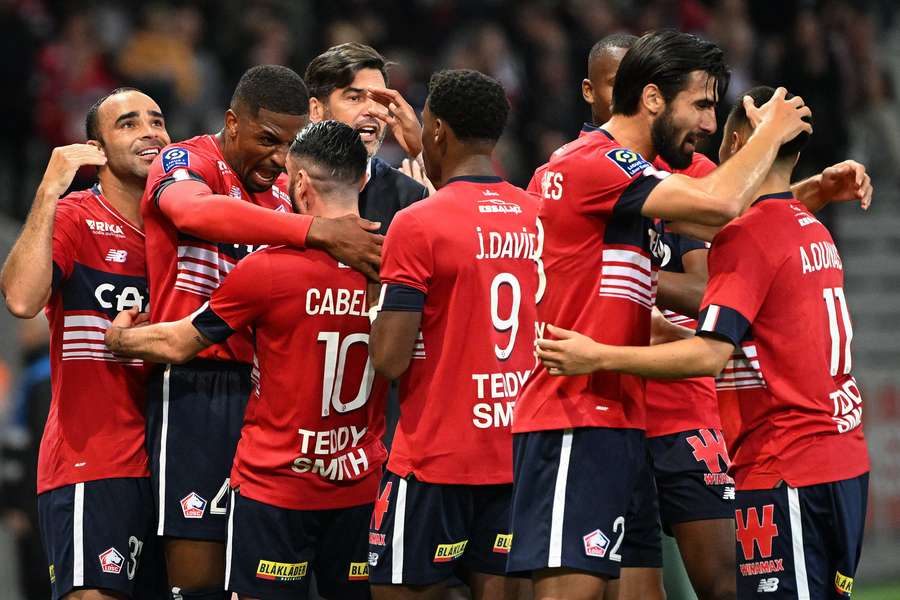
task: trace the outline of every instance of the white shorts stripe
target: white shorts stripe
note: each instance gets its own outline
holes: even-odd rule
[[[84,533],[83,529],[84,525],[83,521],[84,515],[84,483],[76,483],[74,493],[73,522],[73,587],[84,586]]]
[[[226,553],[225,574],[225,582],[224,586],[226,590],[230,587],[230,576],[232,568],[233,534],[233,522],[235,507],[235,493],[233,489],[230,492],[229,511],[227,525]]]
[[[563,523],[565,511],[565,498],[571,450],[573,430],[567,429],[563,431],[560,454],[559,466],[557,472],[552,509],[549,549],[548,568],[561,567],[561,561],[563,530]]]
[[[800,507],[798,490],[788,486],[787,491],[789,510],[794,566],[797,588],[798,600],[810,600],[810,595],[807,574],[803,541],[802,518]]]
[[[162,397],[162,419],[160,449],[159,468],[159,514],[157,535],[164,535],[165,516],[166,502],[165,504],[166,481],[166,460],[168,425],[169,399],[169,385],[170,381],[171,365],[167,365],[163,374]]]
[[[405,510],[407,487],[407,481],[404,479],[399,479],[399,483],[394,518],[394,523],[392,537],[392,578],[391,580],[392,584],[403,584],[404,544]]]

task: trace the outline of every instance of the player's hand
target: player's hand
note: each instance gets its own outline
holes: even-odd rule
[[[831,166],[821,172],[820,193],[821,197],[831,202],[859,201],[862,209],[867,211],[871,204],[873,193],[873,185],[864,165],[852,160],[847,160]]]
[[[107,329],[104,338],[106,346],[115,354],[120,348],[119,340],[122,330],[131,328],[141,324],[146,324],[148,318],[146,313],[141,313],[138,307],[133,307],[127,310],[119,312]]]
[[[393,134],[399,144],[410,157],[417,157],[422,151],[421,137],[422,133],[422,127],[413,108],[396,90],[376,87],[368,87],[367,92],[368,96],[383,108],[372,112],[373,116],[380,120],[390,127]]]
[[[693,336],[693,331],[685,327],[673,323],[668,320],[658,308],[654,306],[652,309],[651,320],[651,332],[650,345],[654,345],[661,344],[688,338]]]
[[[78,170],[85,165],[104,166],[107,161],[105,154],[98,147],[88,144],[73,144],[66,146],[53,148],[50,159],[39,187],[42,192],[54,198],[59,198],[70,186]]]
[[[339,261],[361,272],[373,281],[380,281],[379,273],[384,236],[374,233],[380,229],[380,223],[372,222],[352,214],[332,219],[315,217],[307,235],[307,246],[320,248],[326,251]]]
[[[536,340],[536,355],[542,362],[550,375],[579,375],[592,373],[598,370],[603,351],[603,345],[596,342],[592,339],[577,332],[563,329],[547,324],[547,331],[557,339],[548,339],[540,338]]]
[[[418,159],[406,158],[402,160],[399,170],[405,174],[418,182],[427,188],[429,195],[432,195],[437,191],[426,174],[423,166]]]
[[[743,104],[750,122],[754,130],[769,129],[779,139],[779,145],[793,139],[802,132],[812,133],[812,125],[803,119],[812,115],[810,108],[805,105],[801,97],[795,96],[788,100],[784,99],[788,91],[784,88],[779,86],[770,100],[760,107],[755,106],[753,100],[750,96],[744,96]]]

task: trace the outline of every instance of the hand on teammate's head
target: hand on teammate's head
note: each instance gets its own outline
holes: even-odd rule
[[[786,100],[787,90],[782,87],[778,87],[771,99],[761,106],[757,107],[750,96],[744,96],[742,102],[749,121],[755,131],[768,126],[777,136],[782,144],[791,140],[801,133],[812,134],[812,126],[810,122],[812,112],[799,95]]]

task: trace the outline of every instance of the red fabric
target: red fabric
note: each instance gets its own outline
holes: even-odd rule
[[[398,213],[389,229],[383,252],[382,283],[407,285],[426,293],[419,340],[409,367],[400,382],[400,416],[387,469],[402,476],[412,473],[420,481],[451,484],[496,484],[512,482],[512,440],[509,427],[516,394],[534,366],[533,348],[535,315],[533,302],[537,280],[532,254],[536,238],[535,223],[538,199],[507,183],[458,180],[445,185],[435,195]]]
[[[382,443],[387,382],[374,375],[368,356],[367,280],[359,273],[341,265],[323,251],[277,247],[261,250],[242,261],[211,296],[209,308],[234,330],[255,330],[255,386],[249,401],[231,476],[231,483],[242,495],[269,504],[295,510],[317,510],[361,505],[375,501],[386,451]]]
[[[117,312],[136,306],[144,310],[148,299],[145,270],[143,233],[127,221],[95,190],[72,193],[59,201],[55,218],[53,238],[54,286],[46,310],[50,328],[52,401],[39,451],[38,474],[38,493],[75,483],[108,478],[149,476],[144,441],[144,415],[146,372],[142,360],[116,359],[106,348],[102,336]]]

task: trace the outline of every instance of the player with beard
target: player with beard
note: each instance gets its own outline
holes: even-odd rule
[[[166,147],[151,169],[141,207],[147,227],[148,271],[151,295],[151,322],[176,321],[199,310],[238,262],[259,245],[315,246],[376,279],[380,237],[366,232],[379,227],[354,215],[333,219],[293,214],[282,181],[276,183],[284,168],[287,151],[297,132],[307,122],[308,92],[300,76],[284,66],[263,65],[248,69],[237,85],[221,132],[200,136]],[[157,504],[157,534],[164,537],[169,578],[174,598],[221,598],[223,594],[228,480],[254,372],[251,331],[243,329],[222,343],[210,346],[187,364],[158,366],[151,377],[147,415],[152,480]]]
[[[310,62],[304,75],[310,94],[309,114],[312,123],[329,118],[348,124],[359,132],[370,157],[365,185],[359,196],[359,212],[362,217],[381,223],[381,234],[386,233],[388,226],[397,212],[426,196],[428,191],[419,183],[376,157],[389,127],[400,145],[412,158],[421,154],[421,127],[413,109],[399,93],[386,87],[388,78],[385,59],[373,48],[356,42],[351,42],[331,47]]]
[[[85,117],[88,142],[54,149],[23,231],[6,261],[0,280],[8,309],[19,318],[33,318],[45,305],[50,325],[52,401],[40,448],[37,491],[40,533],[48,560],[53,598],[106,599],[132,597],[150,585],[135,580],[143,547],[151,534],[153,504],[144,439],[146,371],[141,360],[116,360],[100,341],[116,312],[129,308],[144,309],[148,301],[143,224],[139,204],[151,163],[169,141],[161,109],[150,97],[132,88],[120,88],[97,100]],[[60,199],[80,167],[97,165],[99,183],[88,190],[73,192]]]
[[[657,218],[719,227],[744,210],[782,143],[811,127],[801,119],[810,113],[799,98],[786,102],[781,94],[761,109],[765,116],[753,139],[728,164],[700,180],[659,171],[648,162],[661,154],[673,166],[687,167],[699,137],[715,131],[715,105],[727,87],[729,75],[720,49],[691,35],[669,31],[647,34],[624,56],[614,87],[613,116],[604,128],[587,133],[556,152],[545,170],[540,224],[543,232],[537,266],[544,279],[538,295],[538,332],[543,335],[545,323],[559,321],[614,345],[648,344],[659,262],[664,255]],[[515,480],[512,516],[514,543],[509,557],[508,571],[531,573],[537,598],[578,598],[602,596],[608,579],[617,578],[623,561],[622,542],[627,530],[636,524],[631,506],[641,472],[646,470],[644,388],[640,378],[607,374],[559,379],[538,365],[517,401],[513,423]]]
[[[851,369],[850,345],[852,329],[844,293],[841,259],[828,231],[788,191],[791,174],[808,136],[804,135],[783,145],[751,208],[719,231],[696,227],[686,228],[693,234],[713,241],[709,256],[710,279],[698,320],[697,337],[649,348],[608,347],[573,332],[553,329],[559,340],[541,340],[539,354],[551,374],[577,374],[609,369],[649,377],[671,378],[720,375],[719,383],[729,383],[738,401],[741,419],[734,436],[732,474],[736,482],[736,518],[738,598],[812,598],[849,597],[860,555],[865,518],[869,463],[861,425],[862,399]],[[756,108],[779,92],[760,86],[746,93],[753,100],[733,108],[726,122],[720,157],[725,165],[747,141],[758,124]]]
[[[727,454],[723,445],[715,385],[711,378],[698,378],[682,381],[647,381],[646,398],[648,419],[646,423],[652,476],[646,478],[640,521],[648,526],[631,528],[623,540],[623,568],[620,581],[611,584],[606,597],[633,598],[663,597],[661,559],[656,522],[659,514],[665,532],[675,537],[689,576],[699,599],[734,597],[733,558],[733,508],[726,476]],[[660,274],[661,293],[656,302],[676,307],[695,316],[707,279],[707,244],[666,230],[662,238],[666,249]],[[595,130],[611,118],[612,90],[620,61],[638,38],[627,34],[613,34],[596,43],[588,57],[588,76],[582,83],[582,95],[591,108],[592,123],[583,125],[582,133]],[[857,197],[867,209],[873,191],[863,165],[847,160],[792,186],[793,193],[814,211],[831,201]],[[698,151],[694,153],[689,167],[676,172],[700,178],[715,169],[715,164]],[[664,316],[673,323],[693,329],[697,322],[685,315],[665,309]],[[659,156],[654,163],[659,168],[670,170]],[[726,403],[723,408],[730,409],[734,403]]]

